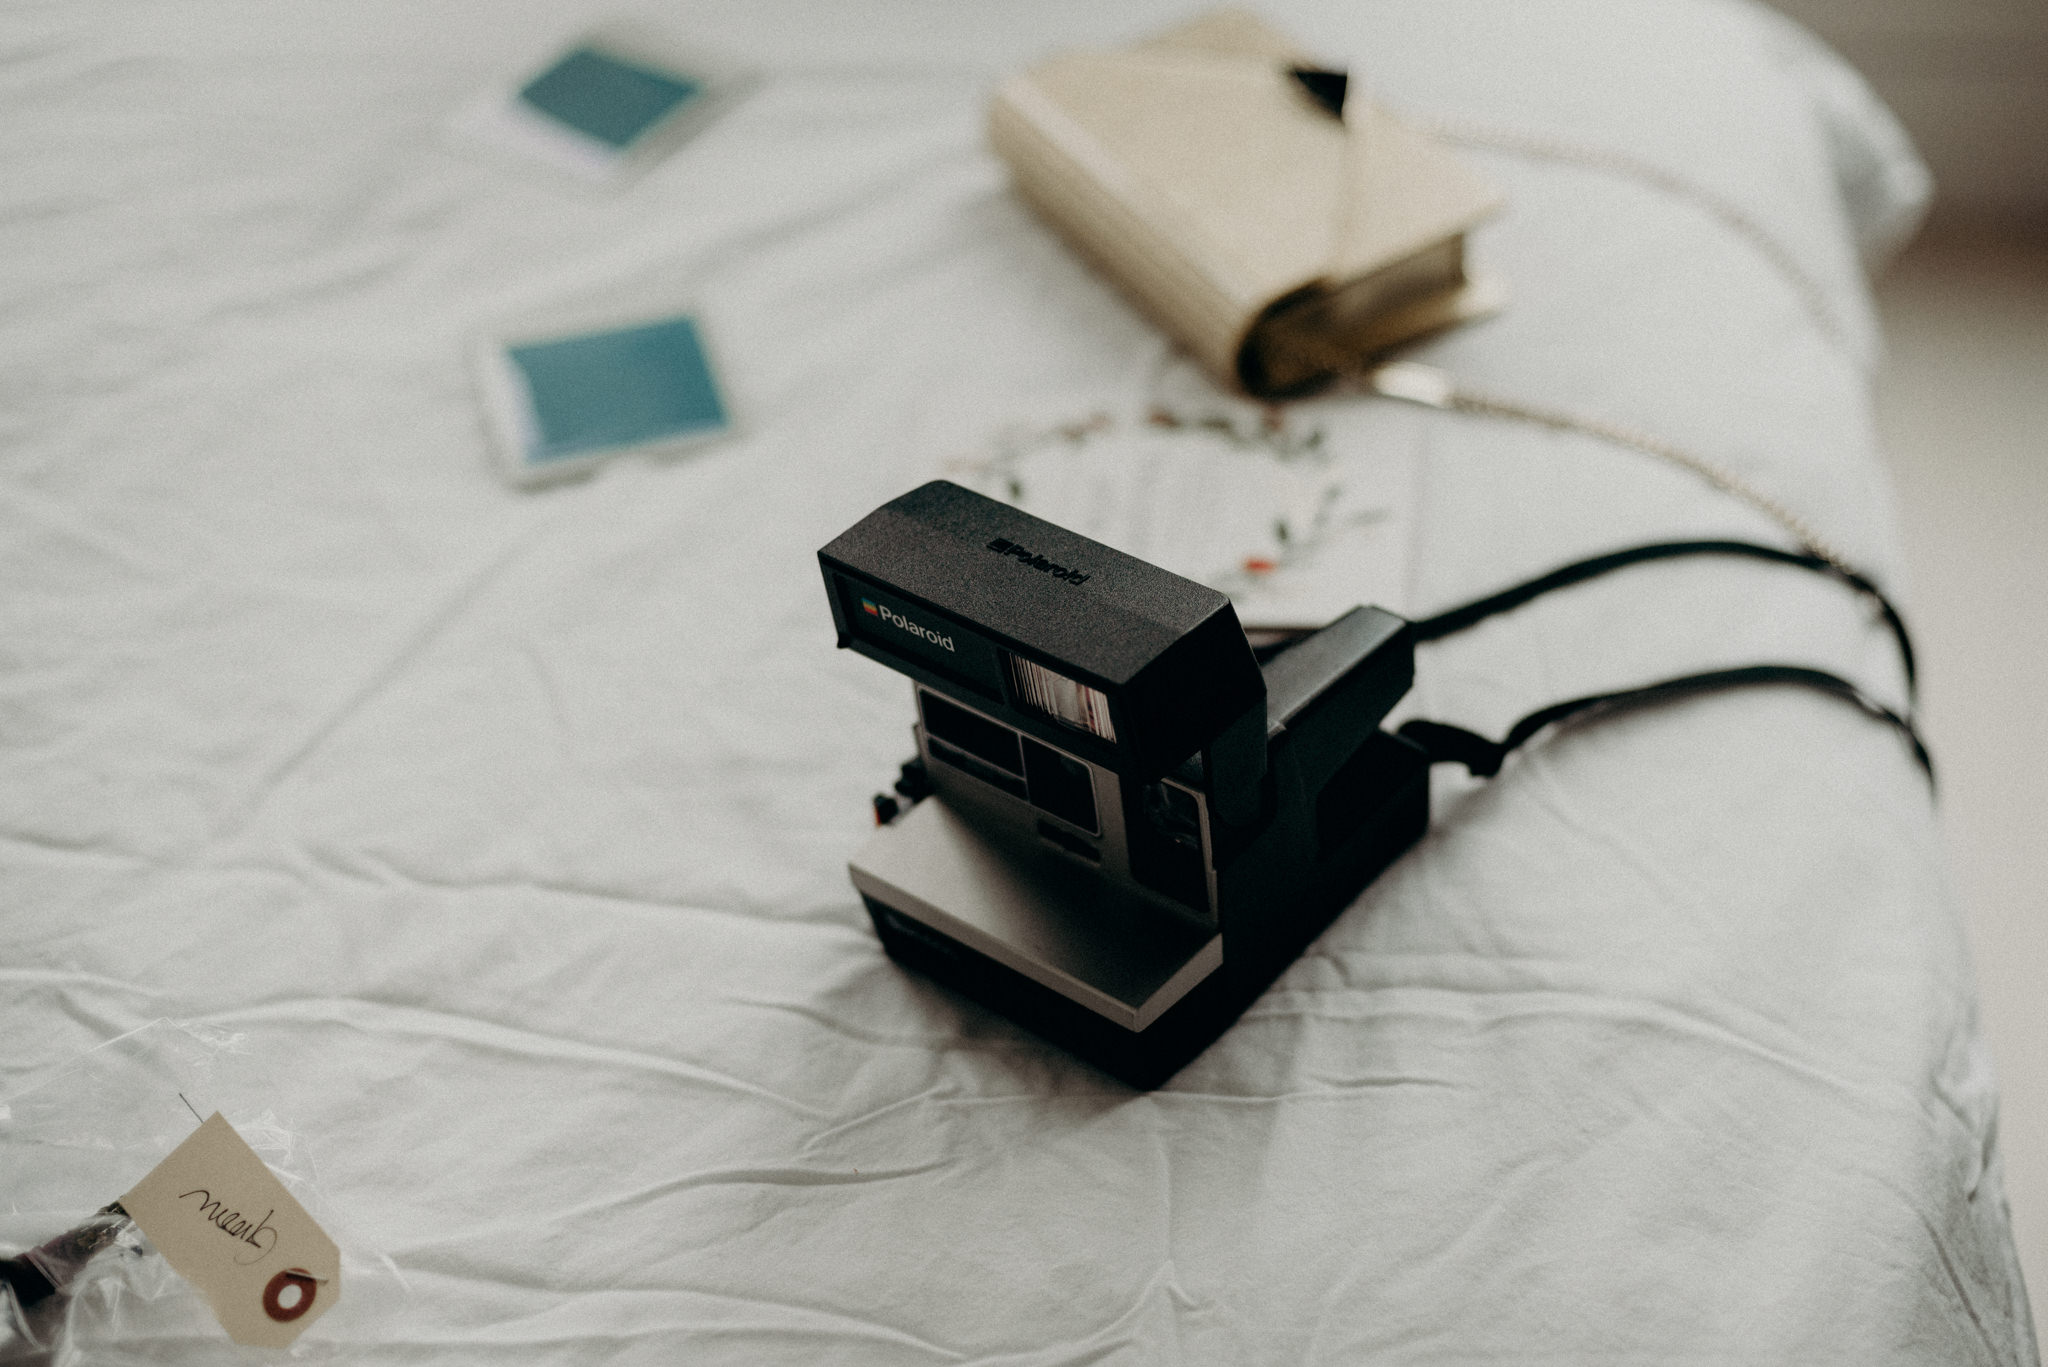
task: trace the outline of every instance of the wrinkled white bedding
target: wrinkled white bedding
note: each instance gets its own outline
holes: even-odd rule
[[[705,3],[658,18],[765,69],[753,96],[635,187],[609,198],[448,145],[439,130],[463,102],[606,9],[545,5],[13,4],[0,30],[0,1089],[155,1016],[211,1021],[276,1066],[264,1103],[307,1140],[326,1196],[411,1289],[361,1278],[363,1304],[312,1331],[366,1362],[2035,1362],[1999,1177],[1995,1099],[1923,780],[1896,736],[1835,702],[1785,691],[1726,696],[1547,736],[1486,787],[1444,781],[1431,836],[1364,896],[1219,1045],[1158,1094],[1131,1094],[898,970],[879,952],[843,870],[907,741],[908,687],[833,645],[813,550],[872,506],[1049,413],[1138,412],[1188,379],[1156,334],[1016,203],[979,134],[993,81],[1055,45],[1139,35],[1177,6]],[[1486,388],[1626,418],[1720,459],[1802,512],[1895,588],[1898,560],[1866,402],[1876,342],[1856,248],[1895,242],[1917,213],[1923,173],[1861,86],[1782,23],[1730,3],[1272,4],[1271,16],[1397,107],[1622,148],[1733,199],[1821,285],[1822,318],[1754,247],[1694,203],[1624,177],[1490,152],[1470,154],[1513,200],[1478,248],[1512,283],[1510,310],[1421,354]],[[1421,613],[1590,551],[1676,534],[1781,535],[1695,478],[1591,441],[1360,398],[1305,408],[1363,468],[1400,470],[1398,577],[1331,554],[1302,572],[1359,576],[1358,597]],[[1631,570],[1424,652],[1412,711],[1494,733],[1548,700],[1726,663],[1811,661],[1900,696],[1885,633],[1828,584],[1764,566],[1698,563]],[[512,311],[599,292],[692,303],[711,328],[745,433],[674,464],[618,463],[584,484],[524,495],[492,476],[462,356],[467,336]],[[0,1129],[0,1238],[27,1239],[135,1180],[17,1190],[40,1156]],[[217,1340],[138,1329],[94,1361],[216,1361]]]

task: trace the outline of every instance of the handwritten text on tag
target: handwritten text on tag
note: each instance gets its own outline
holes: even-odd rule
[[[220,1114],[215,1113],[121,1200],[121,1204],[177,1272],[200,1289],[231,1338],[244,1345],[287,1346],[339,1298],[340,1252],[330,1239]]]

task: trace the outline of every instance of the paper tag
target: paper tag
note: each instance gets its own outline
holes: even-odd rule
[[[287,1347],[339,1297],[341,1259],[336,1245],[217,1111],[127,1194],[120,1203],[171,1265],[206,1296],[218,1320],[237,1344]]]

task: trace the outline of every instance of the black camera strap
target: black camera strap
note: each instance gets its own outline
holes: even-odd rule
[[[1403,724],[1398,733],[1423,748],[1433,763],[1454,761],[1481,778],[1497,774],[1506,756],[1547,727],[1583,713],[1611,713],[1743,687],[1796,686],[1838,697],[1902,733],[1932,784],[1933,762],[1911,716],[1917,697],[1915,654],[1903,618],[1888,598],[1869,578],[1827,558],[1742,541],[1653,542],[1573,562],[1543,575],[1414,623],[1418,643],[1444,639],[1541,596],[1635,564],[1698,555],[1736,556],[1792,566],[1838,580],[1874,602],[1898,644],[1906,683],[1909,711],[1902,715],[1836,674],[1806,666],[1766,663],[1689,674],[1612,692],[1589,695],[1552,704],[1523,717],[1500,742],[1450,724],[1418,719]]]
[[[1505,757],[1545,727],[1591,710],[1618,711],[1741,687],[1772,685],[1802,686],[1840,698],[1900,731],[1932,783],[1932,759],[1912,722],[1837,675],[1808,667],[1779,664],[1759,664],[1681,676],[1629,689],[1577,698],[1547,706],[1519,720],[1503,740],[1496,742],[1457,726],[1417,719],[1401,726],[1399,734],[1422,747],[1433,762],[1459,762],[1479,777],[1497,774]]]

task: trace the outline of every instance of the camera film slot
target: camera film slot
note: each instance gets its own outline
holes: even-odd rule
[[[1067,853],[1094,864],[1100,864],[1103,858],[1101,850],[1092,842],[1071,833],[1049,821],[1040,818],[1035,829],[1040,839]]]

